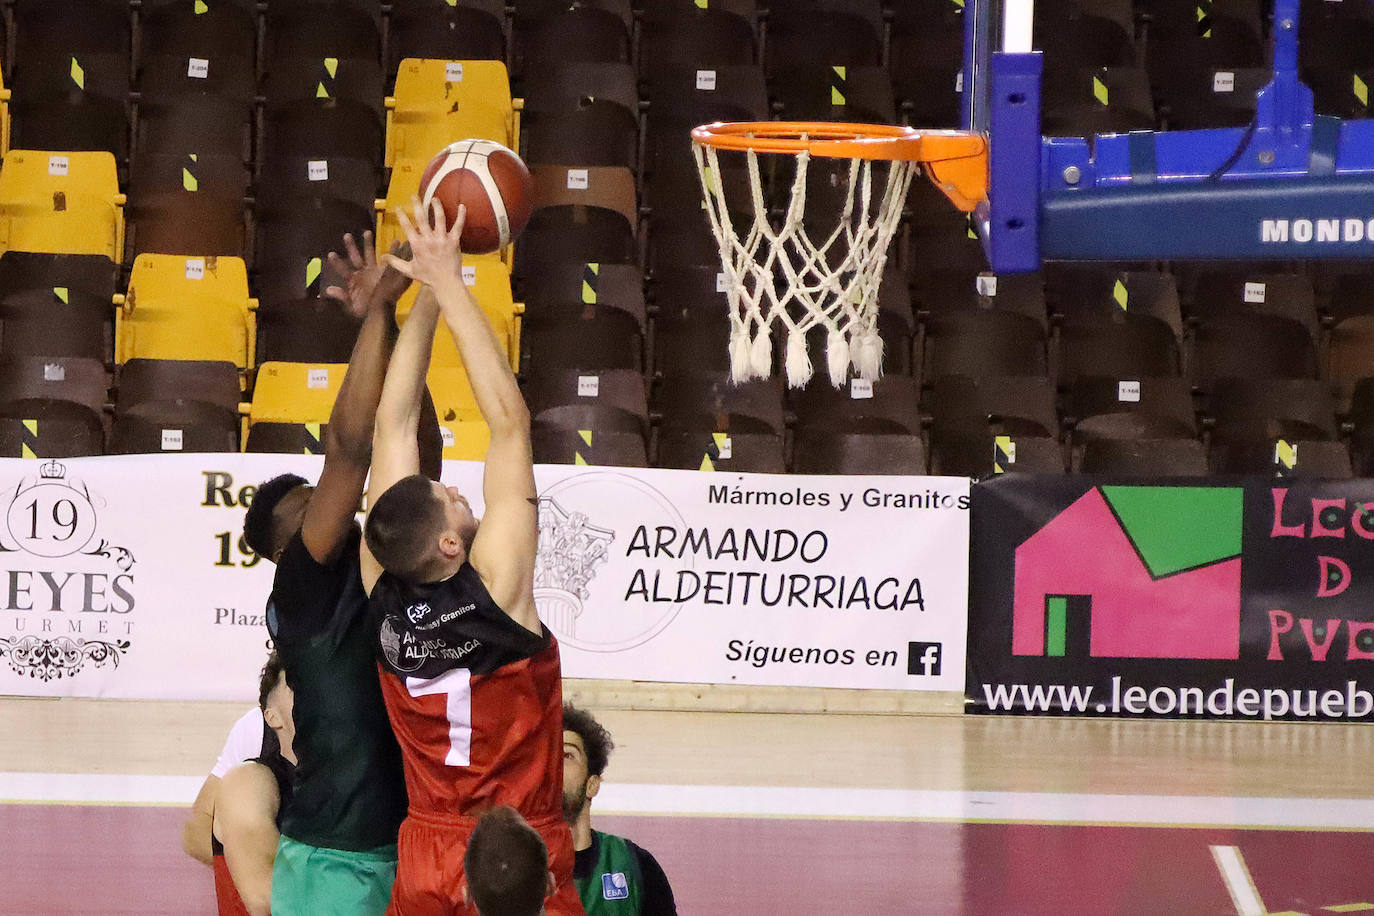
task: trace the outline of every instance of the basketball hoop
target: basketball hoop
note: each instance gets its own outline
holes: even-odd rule
[[[860,378],[875,380],[882,374],[882,345],[877,329],[878,286],[917,163],[959,208],[969,212],[986,196],[986,142],[982,136],[955,131],[924,131],[900,126],[813,122],[717,122],[692,130],[693,149],[711,228],[720,249],[724,283],[731,311],[731,376],[736,383],[770,374],[774,322],[786,327],[785,370],[789,387],[802,387],[813,374],[804,336],[814,327],[827,328],[827,371],[834,386],[844,385],[852,365]],[[851,160],[839,223],[822,238],[812,240],[804,223],[808,163],[813,156]],[[772,226],[760,179],[758,154],[793,155],[797,161],[788,204],[780,226]],[[736,231],[720,177],[719,152],[745,154],[751,197],[748,208],[738,201],[734,209],[754,213],[751,225]],[[885,187],[872,168],[875,162],[889,162]]]

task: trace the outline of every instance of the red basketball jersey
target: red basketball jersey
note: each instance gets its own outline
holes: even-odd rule
[[[475,570],[466,563],[457,574],[443,582],[412,586],[385,574],[373,589],[372,605],[379,632],[383,697],[402,752],[410,809],[431,814],[475,817],[495,805],[509,804],[531,819],[560,814],[562,786],[562,712],[561,671],[557,641],[545,627],[536,635],[514,621],[492,601]]]

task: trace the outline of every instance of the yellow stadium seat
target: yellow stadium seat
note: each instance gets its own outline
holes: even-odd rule
[[[115,158],[108,152],[46,152],[26,150],[11,150],[5,153],[0,171],[0,250],[66,254],[101,254],[118,263],[123,260],[125,196],[119,192]]]
[[[518,371],[519,363],[522,306],[513,302],[508,271],[503,263],[487,260],[464,259],[464,279],[487,317],[503,350],[507,353],[513,371]],[[436,330],[434,346],[431,357],[431,366],[437,368],[456,368],[462,366],[462,360],[450,333],[441,320]],[[398,321],[404,323],[418,294],[418,287],[412,286],[397,304]]]
[[[249,412],[249,425],[261,422],[296,423],[327,423],[347,369],[346,363],[324,364],[269,362],[259,367]]]
[[[254,364],[255,354],[257,300],[250,298],[245,264],[241,258],[142,254],[135,259],[127,293],[116,313],[116,358],[120,363],[134,358],[193,360],[226,360],[245,370]]]
[[[8,152],[10,148],[11,126],[10,106],[11,90],[5,87],[3,80],[0,77],[0,156]]]
[[[392,166],[399,160],[410,159],[426,162],[442,148],[458,140],[477,138],[494,140],[516,150],[519,136],[518,104],[511,98],[509,76],[504,63],[497,61],[450,61],[407,58],[401,62],[393,96],[386,98],[387,120],[385,165]]]
[[[442,367],[430,367],[427,382],[436,409],[444,444],[443,457],[447,460],[484,460],[490,439],[490,432],[477,407],[466,372],[462,368]]]

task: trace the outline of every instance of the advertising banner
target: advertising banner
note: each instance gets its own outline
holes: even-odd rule
[[[1060,478],[1001,478],[974,486],[968,697],[975,711],[1124,716],[1318,720],[1366,720],[1374,713],[1374,488],[1374,482],[1257,479],[1120,485],[1073,475]]]
[[[968,481],[962,478],[812,477],[562,466],[536,467],[541,535],[535,586],[540,615],[561,642],[565,676],[659,681],[956,691],[963,685],[967,601]],[[240,542],[243,518],[258,483],[288,470],[314,480],[323,460],[314,456],[195,454],[90,458],[49,461],[0,460],[0,694],[251,701],[268,644],[264,609],[275,569]],[[481,464],[450,462],[443,481],[461,488],[481,515]]]

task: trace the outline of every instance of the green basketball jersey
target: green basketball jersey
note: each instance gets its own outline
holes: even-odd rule
[[[354,531],[330,566],[319,565],[310,555],[298,533],[289,543],[279,561],[267,619],[294,697],[294,751],[298,760],[294,798],[283,814],[281,833],[297,842],[326,849],[364,851],[394,845],[408,806],[399,751],[384,706],[376,663],[375,634],[369,623],[358,558],[360,532]]]
[[[618,916],[637,916],[641,909],[643,886],[639,861],[624,838],[593,831],[593,843],[597,850],[597,857],[589,877],[574,879],[587,916]]]

